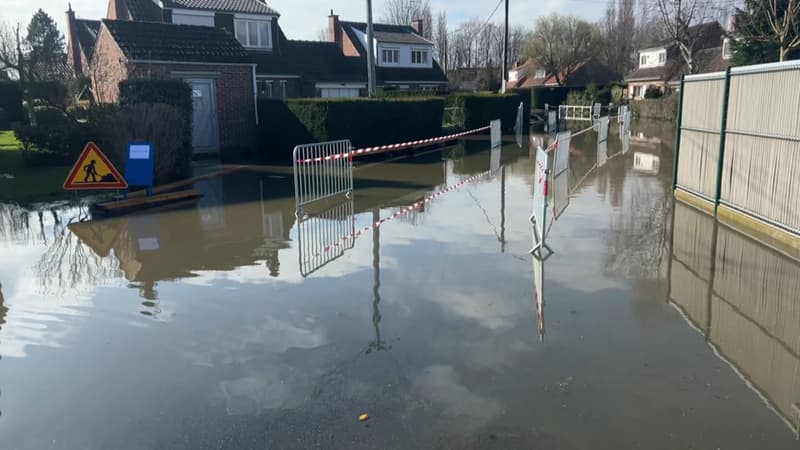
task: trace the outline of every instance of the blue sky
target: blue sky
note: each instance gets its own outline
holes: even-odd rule
[[[345,20],[365,20],[365,0],[268,0],[268,4],[281,13],[280,24],[290,39],[315,39],[320,29],[327,27],[327,17],[331,8]],[[554,11],[575,14],[590,20],[596,20],[601,17],[606,5],[606,0],[510,0],[511,23],[532,27],[537,17]],[[20,22],[27,24],[32,14],[40,7],[56,19],[60,28],[64,32],[64,14],[69,0],[2,0],[2,6],[0,21],[13,23]],[[430,0],[435,15],[438,11],[446,10],[451,27],[474,17],[487,18],[497,3],[497,0]],[[71,0],[72,6],[80,18],[103,18],[106,12],[107,0]],[[376,19],[381,18],[385,0],[373,0]],[[493,19],[499,22],[502,18],[502,5]]]

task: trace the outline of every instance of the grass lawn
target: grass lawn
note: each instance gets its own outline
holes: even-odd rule
[[[68,193],[62,189],[62,185],[70,169],[68,166],[30,168],[25,166],[20,149],[20,144],[12,131],[0,131],[0,201],[13,201],[19,203],[28,203],[61,199],[67,197]],[[5,178],[2,174],[11,174],[15,178],[11,179]]]

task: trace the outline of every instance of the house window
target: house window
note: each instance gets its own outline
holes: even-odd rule
[[[536,70],[534,78],[538,79],[545,78],[546,76],[546,71],[543,69],[540,69]]]
[[[725,38],[723,42],[722,55],[723,59],[727,60],[731,58],[732,56],[732,49],[731,42],[729,38]]]
[[[664,64],[666,61],[666,52],[660,52],[659,55],[659,64]]]
[[[428,64],[428,51],[411,50],[411,56],[412,64]]]
[[[235,20],[235,34],[237,39],[243,46],[251,48],[271,48],[270,29],[270,23],[265,21],[243,20]]]
[[[395,64],[399,63],[399,50],[395,49],[382,49],[382,62],[385,64]]]
[[[647,55],[641,55],[640,58],[640,65],[643,65],[641,66],[647,65]]]

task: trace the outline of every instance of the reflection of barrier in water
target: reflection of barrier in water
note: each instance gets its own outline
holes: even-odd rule
[[[634,161],[633,170],[639,172],[653,175],[657,175],[659,173],[660,165],[660,158],[655,155],[637,152],[634,155]]]
[[[295,147],[293,153],[293,161],[296,209],[298,216],[302,215],[306,207],[313,203],[340,195],[352,196],[353,186],[353,165],[352,156],[347,153],[351,151],[351,145],[349,140],[336,141],[302,145]],[[318,160],[312,164],[304,163],[308,160]]]
[[[297,228],[298,232],[298,247],[300,271],[302,276],[306,277],[336,259],[344,255],[344,252],[354,246],[355,232],[354,205],[351,197],[345,201],[318,213],[307,214],[298,218]]]
[[[516,121],[514,130],[517,144],[520,148],[523,146],[523,141],[524,121],[524,104],[521,102],[518,107],[517,112]]]
[[[532,266],[536,309],[537,315],[537,329],[538,327],[540,341],[544,341],[545,333],[545,319],[544,310],[545,306],[543,285],[544,279],[544,260],[533,255],[532,256]]]
[[[800,397],[800,308],[797,301],[797,293],[800,289],[800,262],[763,245],[738,232],[718,224],[713,217],[677,201],[674,212],[673,254],[670,266],[670,300],[681,312],[690,324],[704,335],[716,355],[729,365],[794,432],[798,432],[795,404]]]
[[[604,166],[607,162],[609,158],[608,157],[608,141],[601,141],[597,143],[597,167],[600,168]]]
[[[391,346],[385,341],[381,339],[381,334],[380,325],[382,318],[380,310],[380,303],[381,299],[380,294],[380,228],[376,228],[373,232],[373,307],[372,321],[375,332],[375,339],[370,342],[365,353],[369,354],[373,351],[379,352],[391,350]],[[374,223],[380,220],[380,210],[375,208],[372,212],[372,219]]]

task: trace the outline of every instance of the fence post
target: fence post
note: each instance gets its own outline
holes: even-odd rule
[[[685,81],[685,75],[682,75],[681,77],[677,111],[676,126],[676,137],[674,155],[673,180],[672,187],[674,191],[677,187],[677,183],[679,160],[679,154],[681,138],[682,118],[683,101],[684,97]]]
[[[731,70],[729,67],[725,73],[721,124],[720,133],[720,140],[718,156],[718,161],[715,198],[714,215],[716,217],[721,198],[722,178],[724,162],[728,106],[731,74]]]

